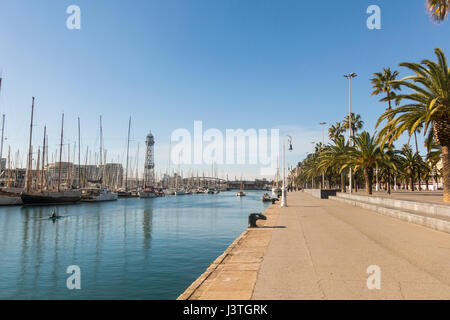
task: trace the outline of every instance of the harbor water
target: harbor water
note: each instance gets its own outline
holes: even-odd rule
[[[229,191],[213,195],[205,194],[174,196],[151,199],[128,198],[110,202],[57,206],[17,206],[0,208],[0,299],[176,299],[246,228],[249,213],[263,212],[269,204],[261,202],[262,191],[247,191],[247,197],[236,197],[236,192]],[[66,283],[71,274],[67,273],[67,268],[73,265],[80,267],[81,289],[69,290]],[[55,221],[47,219],[55,207],[62,218]]]

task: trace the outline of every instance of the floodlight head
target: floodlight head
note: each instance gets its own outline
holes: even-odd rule
[[[348,78],[346,79],[351,79],[357,77],[357,74],[353,72],[347,75],[344,75],[344,77]]]

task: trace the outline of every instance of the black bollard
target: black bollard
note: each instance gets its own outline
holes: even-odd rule
[[[251,215],[250,213],[248,220],[248,224],[249,228],[256,228],[258,227],[256,223],[258,219],[259,220],[266,220],[267,218],[263,214],[259,213],[252,213]]]

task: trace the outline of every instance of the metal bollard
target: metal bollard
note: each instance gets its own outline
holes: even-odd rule
[[[267,217],[260,213],[252,213],[251,215],[250,213],[248,220],[248,224],[249,228],[256,228],[258,227],[256,223],[258,219],[259,220],[266,220],[267,218]]]

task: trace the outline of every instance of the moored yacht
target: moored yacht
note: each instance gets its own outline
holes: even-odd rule
[[[65,190],[63,191],[33,191],[27,192],[25,191],[21,193],[21,199],[25,205],[35,205],[56,204],[75,203],[81,200],[81,190]]]
[[[109,190],[105,188],[84,188],[86,189],[82,189],[81,196],[81,201],[84,202],[97,202],[110,201],[114,201],[118,199],[118,193],[112,192]]]
[[[20,189],[15,190],[13,189],[0,189],[0,206],[7,205],[19,205],[23,203],[21,198],[21,194],[19,194],[23,191]]]
[[[172,188],[167,188],[169,189],[164,189],[164,191],[163,191],[165,195],[175,195],[175,190]]]

